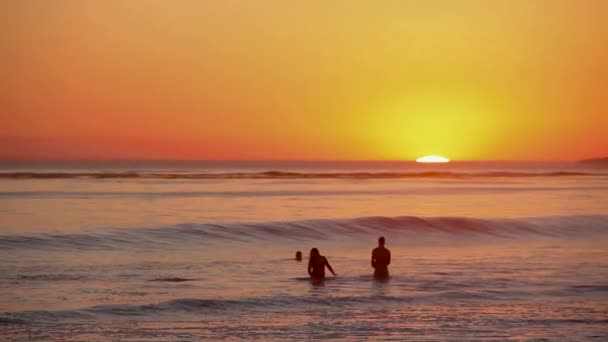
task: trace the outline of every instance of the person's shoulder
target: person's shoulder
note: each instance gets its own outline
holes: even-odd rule
[[[390,250],[387,248],[383,246],[380,246],[376,248],[375,247],[374,252],[379,253],[390,253]]]

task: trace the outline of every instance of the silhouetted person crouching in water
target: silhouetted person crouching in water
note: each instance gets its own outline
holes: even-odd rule
[[[379,278],[389,278],[388,266],[391,260],[391,254],[389,250],[384,247],[385,243],[385,237],[380,237],[378,241],[379,246],[372,251],[371,264],[374,269],[374,277]]]
[[[335,277],[336,274],[328,262],[326,257],[322,256],[319,252],[317,248],[312,248],[310,252],[310,257],[308,265],[308,272],[312,279],[324,279],[325,275],[325,267],[327,267]]]

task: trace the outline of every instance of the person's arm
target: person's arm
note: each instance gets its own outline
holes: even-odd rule
[[[307,271],[308,269],[308,273],[311,277],[312,275],[312,260],[314,259],[310,258],[309,261]]]
[[[387,252],[388,256],[387,261],[387,265],[390,265],[391,259],[391,255],[390,250],[387,250],[388,254]]]
[[[372,251],[371,262],[371,266],[374,268],[376,268],[376,259],[374,251]]]
[[[325,259],[325,263],[326,267],[330,270],[333,275],[335,276],[338,274],[336,274],[327,260],[328,259]]]

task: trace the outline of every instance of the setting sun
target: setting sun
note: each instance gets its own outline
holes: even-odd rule
[[[3,80],[0,95],[0,159],[78,159],[85,160],[146,159],[193,160],[413,160],[425,154],[442,153],[456,160],[574,160],[603,155],[608,148],[608,101],[605,95],[608,53],[605,1],[545,1],[543,7],[532,1],[459,1],[439,0],[421,3],[409,1],[367,2],[339,2],[231,1],[139,1],[81,1],[58,0],[54,1],[0,1],[0,30],[3,34]],[[545,22],[539,23],[541,7]]]
[[[430,155],[428,156],[421,157],[417,159],[416,158],[416,162],[421,163],[448,163],[449,161],[449,159],[441,156]]]

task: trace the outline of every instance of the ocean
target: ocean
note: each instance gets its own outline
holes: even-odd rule
[[[458,341],[608,341],[608,170],[575,163],[489,162],[458,162],[446,164],[419,164],[408,162],[117,161],[113,162],[2,162],[0,168],[0,339],[6,341],[151,341],[339,339]],[[389,280],[374,280],[369,256],[383,235],[392,254]],[[320,282],[309,281],[306,268],[309,250],[316,246],[338,274]],[[294,260],[295,251],[303,252],[304,261]]]

